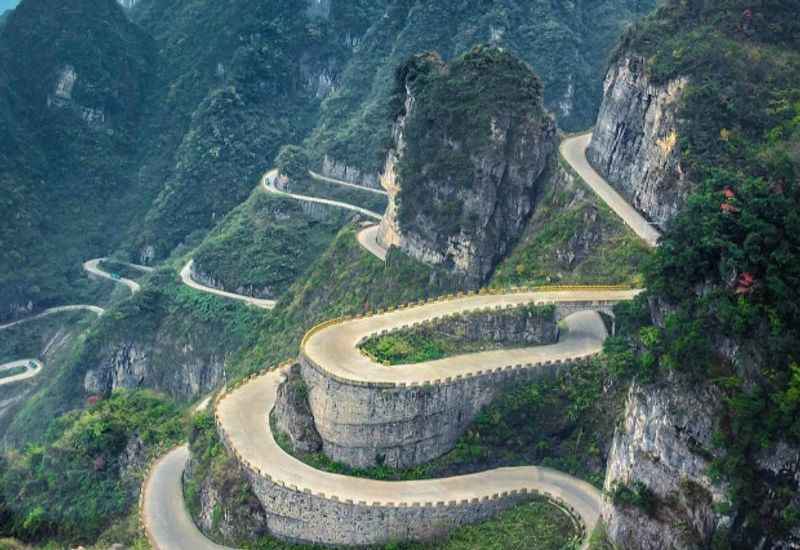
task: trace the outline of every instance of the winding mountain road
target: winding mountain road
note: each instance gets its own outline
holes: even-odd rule
[[[2,386],[19,382],[32,378],[40,373],[44,365],[42,362],[36,359],[23,359],[1,365],[0,366],[0,375],[4,372],[19,368],[24,367],[26,371],[13,375],[0,378],[0,386]]]
[[[650,223],[613,188],[590,164],[586,156],[586,152],[592,137],[592,133],[584,134],[564,139],[560,146],[560,151],[565,160],[603,201],[641,238],[651,247],[656,247],[661,236],[660,232]]]
[[[206,286],[194,280],[192,275],[193,271],[193,260],[189,260],[180,273],[181,280],[186,285],[196,290],[225,298],[236,300],[263,309],[270,310],[275,308],[277,301],[273,300],[260,299],[244,295],[241,295]]]
[[[309,170],[309,175],[314,179],[321,182],[325,182],[352,188],[385,196],[389,196],[385,190],[372,188],[355,184],[320,174],[313,171]]]
[[[303,343],[303,353],[333,377],[358,382],[383,382],[403,384],[434,383],[443,379],[517,364],[535,368],[547,368],[546,362],[590,356],[600,351],[607,332],[599,314],[588,309],[599,302],[631,300],[640,291],[598,290],[588,289],[556,292],[523,292],[500,295],[476,295],[400,309],[374,316],[331,324],[309,333]],[[588,483],[556,471],[535,466],[497,469],[471,475],[420,481],[388,482],[349,477],[316,470],[284,452],[277,444],[271,431],[268,416],[275,404],[278,388],[285,376],[285,369],[276,369],[255,378],[227,394],[215,406],[220,428],[240,458],[280,483],[314,493],[335,496],[339,501],[394,502],[408,505],[430,500],[455,501],[479,499],[498,492],[536,489],[562,499],[580,515],[589,534],[598,520],[602,504],[602,494]],[[543,302],[586,302],[587,309],[564,318],[565,329],[557,344],[510,350],[497,350],[417,364],[412,367],[386,367],[376,364],[357,349],[358,342],[371,335],[458,312]],[[223,548],[200,536],[184,508],[180,480],[189,452],[183,447],[172,451],[156,466],[143,489],[144,520],[151,543],[158,549],[216,549]],[[591,135],[565,139],[561,146],[562,155],[600,197],[642,238],[653,247],[657,244],[660,234],[592,169],[584,155]],[[267,192],[303,200],[346,208],[380,220],[379,214],[341,203],[283,192],[274,187],[275,170],[263,176],[262,185]],[[377,225],[359,231],[358,242],[384,261],[387,251],[377,244]]]
[[[332,200],[291,193],[279,189],[274,185],[278,174],[277,170],[273,169],[265,174],[262,179],[262,184],[266,192],[280,196],[283,196],[306,202],[327,205],[356,212],[370,218],[380,221],[383,215],[370,210],[346,203]],[[343,182],[326,177],[325,181],[357,188],[363,190],[368,190],[366,188]]]
[[[114,277],[111,273],[107,272],[100,267],[100,263],[107,260],[107,258],[99,258],[86,261],[83,264],[83,268],[90,276],[94,276],[106,279],[127,286],[133,295],[141,290],[141,286],[135,281],[126,278]],[[150,267],[124,262],[118,262],[138,270],[147,273],[154,271],[154,269]]]
[[[88,311],[101,316],[105,313],[105,309],[98,306],[90,305],[70,305],[66,306],[60,306],[47,309],[35,315],[2,325],[0,325],[0,331],[21,324],[25,323],[58,313],[74,311]]]

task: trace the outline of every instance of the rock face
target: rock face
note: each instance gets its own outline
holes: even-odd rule
[[[665,225],[685,202],[689,189],[689,184],[682,169],[678,141],[677,113],[682,95],[688,80],[679,79],[660,85],[652,83],[645,71],[645,60],[635,56],[621,58],[609,71],[604,82],[604,96],[587,156],[592,165],[636,207],[659,225]]]
[[[413,257],[430,264],[439,265],[466,277],[470,284],[477,285],[486,280],[520,235],[534,209],[538,182],[555,149],[555,123],[542,107],[542,86],[529,67],[506,52],[488,47],[479,47],[447,65],[435,54],[418,55],[398,70],[394,103],[397,113],[393,134],[393,146],[388,153],[380,181],[391,197],[378,239],[387,246],[397,246]]]
[[[623,422],[616,432],[609,456],[605,485],[606,492],[620,484],[629,487],[640,481],[651,491],[657,504],[652,515],[632,506],[616,506],[608,500],[603,514],[607,518],[609,538],[621,547],[631,550],[708,547],[716,531],[728,523],[728,519],[715,513],[715,506],[725,500],[724,488],[713,484],[707,473],[712,456],[712,438],[715,431],[714,419],[719,415],[720,394],[712,388],[670,383],[655,387],[631,386]]]
[[[108,395],[117,388],[134,389],[145,387],[164,392],[176,398],[186,400],[194,398],[210,391],[219,386],[224,377],[224,355],[213,352],[207,353],[202,342],[178,342],[165,332],[157,335],[155,342],[149,344],[135,341],[118,342],[101,351],[99,364],[84,374],[84,390],[90,394]],[[169,368],[162,368],[169,364]]]
[[[322,441],[316,429],[313,416],[308,403],[308,390],[300,374],[300,365],[295,365],[289,372],[287,380],[279,387],[276,404],[272,416],[276,429],[289,437],[293,447],[298,452],[309,453],[318,452],[322,447]]]
[[[696,385],[673,378],[662,384],[654,386],[633,385],[629,394],[623,421],[616,433],[609,456],[604,490],[612,492],[619,484],[630,487],[639,481],[649,489],[655,506],[647,512],[635,506],[616,504],[607,499],[603,512],[607,522],[609,538],[615,544],[628,550],[643,550],[721,548],[732,543],[738,548],[750,547],[784,549],[798,548],[800,530],[796,527],[779,540],[763,538],[755,543],[744,535],[752,510],[739,510],[735,507],[725,514],[718,505],[728,502],[727,486],[713,483],[708,471],[717,452],[713,445],[713,436],[718,429],[717,420],[723,417],[723,394],[711,384]],[[785,509],[800,507],[800,449],[782,441],[763,450],[757,458],[758,477],[768,495],[777,498],[781,505],[759,511],[756,516],[759,530],[766,523],[778,523]],[[778,495],[790,495],[782,499]]]
[[[377,189],[381,187],[378,175],[364,172],[356,168],[325,155],[321,170],[322,175],[366,187]]]
[[[227,458],[223,468],[219,468],[213,475],[200,477],[197,473],[197,458],[193,457],[187,465],[184,482],[195,481],[199,498],[199,508],[193,512],[193,519],[206,536],[221,543],[240,544],[244,541],[253,541],[268,534],[267,515],[257,498],[253,495],[244,471],[239,466],[235,460]]]

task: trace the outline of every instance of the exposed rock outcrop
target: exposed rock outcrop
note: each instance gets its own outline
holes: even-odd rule
[[[638,482],[647,488],[649,509],[607,501],[603,512],[608,522],[608,533],[612,542],[629,550],[643,550],[720,548],[728,546],[789,549],[798,547],[800,532],[797,527],[778,540],[759,537],[757,544],[743,534],[754,516],[758,525],[750,525],[760,530],[767,523],[778,524],[787,508],[800,509],[800,449],[780,441],[764,449],[757,459],[759,479],[777,506],[757,511],[724,506],[729,502],[727,486],[712,480],[710,473],[711,462],[723,451],[714,447],[714,438],[721,420],[725,418],[722,392],[711,383],[699,385],[685,382],[674,377],[665,383],[653,386],[634,385],[630,390],[623,421],[617,429],[609,456],[605,489],[613,494],[615,486],[634,487]]]
[[[652,495],[654,509],[648,512],[630,505],[615,505],[608,500],[605,511],[610,539],[625,549],[653,549],[707,547],[718,529],[729,521],[716,513],[715,506],[724,501],[724,488],[714,484],[707,473],[713,450],[712,438],[715,431],[714,419],[718,417],[720,396],[712,387],[666,384],[661,386],[643,387],[635,384],[630,390],[622,424],[616,432],[609,456],[605,487],[608,492],[618,486],[633,487],[637,482],[644,484]]]
[[[466,277],[471,285],[484,282],[521,234],[534,208],[539,180],[555,148],[555,123],[542,107],[542,87],[538,78],[527,65],[503,51],[487,47],[479,47],[447,65],[435,54],[418,55],[398,70],[394,103],[398,113],[394,130],[394,145],[387,155],[381,181],[391,198],[378,239],[387,246],[397,246],[413,257],[430,264],[439,265]]]
[[[189,336],[187,341],[177,341],[168,331],[157,333],[155,341],[149,344],[132,340],[111,344],[100,352],[100,363],[84,374],[84,390],[90,394],[108,395],[117,388],[134,389],[145,387],[164,392],[178,399],[188,400],[209,392],[220,385],[224,375],[224,353],[204,350],[203,335]]]
[[[596,169],[640,210],[662,227],[674,216],[685,201],[689,190],[689,184],[681,166],[677,115],[682,95],[688,81],[684,79],[677,79],[665,84],[653,84],[645,69],[645,60],[637,56],[622,57],[609,71],[605,79],[603,99],[587,157]]]
[[[378,174],[367,173],[359,169],[338,161],[325,154],[321,170],[322,175],[366,187],[377,189],[381,187]]]
[[[276,429],[287,436],[296,452],[308,453],[319,452],[322,448],[322,440],[319,435],[314,424],[314,419],[308,401],[308,389],[300,373],[300,365],[294,365],[289,371],[289,376],[279,388],[275,407],[271,417]]]
[[[194,457],[188,462],[183,481],[195,484],[199,506],[192,510],[193,519],[204,534],[212,539],[222,543],[233,544],[240,544],[245,541],[254,541],[269,533],[266,514],[259,501],[253,493],[245,473],[234,459],[226,456],[219,468],[215,468],[212,475],[201,476],[196,473],[198,457]]]

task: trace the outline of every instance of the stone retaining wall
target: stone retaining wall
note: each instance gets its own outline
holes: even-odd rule
[[[334,377],[301,353],[300,360],[303,377],[309,389],[308,397],[317,430],[323,441],[323,450],[331,459],[355,467],[363,468],[382,463],[395,468],[407,468],[425,463],[449,451],[482,409],[506,390],[506,386],[554,376],[579,361],[541,363],[526,365],[515,365],[479,373],[473,376],[459,376],[420,385],[363,384]]]
[[[409,504],[390,502],[374,502],[343,500],[334,495],[327,495],[289,485],[252,466],[237,453],[215,413],[218,431],[225,447],[237,460],[247,475],[253,490],[267,514],[267,525],[271,535],[290,542],[323,544],[337,546],[375,545],[408,540],[428,540],[441,536],[461,526],[486,520],[502,511],[527,500],[534,495],[546,496],[568,513],[578,528],[580,540],[586,539],[586,527],[575,510],[562,500],[536,490],[524,488],[519,490],[492,494],[479,499],[428,501]]]

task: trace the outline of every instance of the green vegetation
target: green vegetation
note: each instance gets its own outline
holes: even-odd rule
[[[134,281],[143,278],[147,274],[143,271],[135,268],[124,262],[117,261],[113,259],[110,259],[99,262],[99,267],[105,272],[118,275],[123,278],[129,279]]]
[[[733,536],[743,548],[753,546],[764,537],[781,537],[799,525],[797,515],[772,512],[787,509],[793,485],[777,478],[765,483],[757,464],[758,456],[781,441],[800,446],[800,410],[797,343],[800,339],[799,285],[800,277],[800,182],[800,56],[797,39],[800,26],[791,3],[771,2],[755,5],[743,1],[728,0],[718,2],[672,1],[625,37],[621,51],[639,53],[648,60],[646,69],[659,82],[681,74],[690,77],[679,115],[679,142],[685,168],[698,190],[674,221],[646,271],[646,284],[662,310],[663,322],[642,331],[636,345],[640,364],[655,378],[677,374],[699,383],[715,384],[724,395],[717,439],[723,456],[715,461],[712,475],[729,483],[731,503],[742,514]]]
[[[465,192],[475,191],[481,169],[475,157],[485,156],[492,146],[492,120],[525,121],[514,123],[517,129],[533,125],[546,118],[542,105],[542,84],[529,66],[506,51],[484,46],[479,46],[447,64],[436,54],[417,55],[400,67],[397,72],[392,107],[396,114],[408,115],[405,124],[405,150],[396,169],[402,190],[399,196],[398,221],[402,229],[418,228],[423,223],[434,224],[436,238],[443,242],[459,231],[470,233],[478,231],[474,226],[480,221],[477,213],[465,203]],[[404,113],[408,94],[414,97],[414,109],[409,113]],[[452,140],[457,146],[444,146]],[[447,192],[447,187],[453,187],[455,191]]]
[[[382,262],[363,249],[356,240],[357,227],[353,223],[343,228],[326,252],[317,259],[307,273],[292,285],[288,294],[281,299],[277,309],[271,315],[267,326],[258,333],[258,342],[230,364],[235,377],[263,369],[265,365],[273,365],[295,356],[303,334],[317,323],[342,316],[366,312],[391,305],[445,294],[463,288],[460,281],[444,271],[425,265],[392,248],[386,262]]]
[[[615,506],[632,507],[637,508],[645,514],[649,516],[654,516],[658,506],[657,496],[642,481],[636,481],[630,486],[620,483],[616,483],[609,493],[609,497]]]
[[[2,531],[24,539],[45,540],[50,537],[77,542],[93,540],[114,521],[124,517],[136,503],[137,488],[149,460],[180,440],[184,432],[182,417],[174,405],[146,391],[116,393],[108,400],[102,400],[82,411],[76,411],[60,417],[52,423],[42,444],[29,446],[24,451],[8,456],[2,472],[0,518]]]
[[[554,318],[555,308],[551,306],[536,306],[530,305],[516,308],[510,311],[489,313],[481,312],[472,312],[456,316],[445,321],[434,321],[419,328],[396,331],[388,335],[372,337],[361,346],[362,350],[379,362],[391,365],[420,363],[440,359],[451,356],[496,349],[505,349],[529,345],[523,337],[497,340],[486,337],[473,339],[466,329],[467,323],[476,324],[490,322],[506,325],[515,321],[522,323],[532,322],[542,326],[548,323],[554,326],[555,322]]]
[[[524,234],[512,253],[498,266],[489,284],[493,288],[516,286],[557,284],[628,284],[634,287],[641,287],[643,283],[642,271],[650,250],[577,176],[571,174],[566,164],[562,161],[540,200]]]
[[[304,178],[292,181],[289,188],[290,192],[298,194],[328,199],[349,204],[370,210],[380,215],[385,212],[388,202],[387,196],[339,185],[315,180],[306,175]]]
[[[536,464],[551,467],[578,477],[602,488],[608,454],[617,420],[622,414],[630,380],[645,370],[635,358],[631,336],[617,336],[607,339],[602,357],[553,378],[545,376],[535,382],[507,387],[496,400],[482,411],[452,451],[427,464],[406,470],[397,470],[383,465],[365,469],[356,469],[333,461],[322,453],[295,453],[287,437],[273,428],[277,443],[286,451],[317,469],[350,476],[387,480],[431,479],[476,472],[498,467]],[[640,299],[619,305],[616,310],[619,334],[628,335],[636,334],[649,317],[645,300]]]
[[[308,177],[308,172],[311,167],[309,155],[307,151],[300,147],[291,145],[282,147],[277,156],[275,162],[275,167],[281,175],[285,176],[291,181],[297,181],[302,180]]]
[[[304,5],[293,0],[269,2],[237,2],[223,6],[208,0],[175,4],[167,2],[148,2],[134,10],[133,18],[152,34],[162,54],[157,74],[166,93],[153,104],[155,129],[159,139],[149,148],[153,157],[144,167],[158,174],[157,198],[146,217],[143,229],[132,227],[127,247],[132,257],[150,245],[158,258],[167,257],[175,246],[198,232],[210,230],[215,222],[246,199],[264,172],[270,168],[282,145],[299,143],[316,124],[322,90],[318,83],[351,59],[352,50],[342,37],[361,36],[373,19],[380,17],[382,1],[359,0],[336,6],[328,18],[304,16]]]
[[[107,0],[77,0],[67,5],[42,0],[26,2],[15,9],[0,35],[0,183],[4,193],[0,206],[0,317],[6,317],[8,307],[33,301],[38,307],[80,302],[88,290],[81,262],[115,246],[128,223],[142,213],[146,198],[136,193],[134,165],[145,96],[150,92],[155,51],[144,33],[127,19],[115,1]],[[70,97],[52,98],[58,79],[64,74],[68,63],[77,76]],[[103,112],[103,121],[87,122],[88,114]]]
[[[18,367],[14,367],[9,369],[0,370],[0,380],[21,374],[27,371],[29,369],[23,365]]]
[[[239,289],[254,291],[263,297],[280,297],[298,279],[327,248],[346,219],[346,214],[334,208],[326,209],[324,214],[317,218],[304,213],[302,206],[297,200],[273,196],[257,190],[247,202],[233,210],[210,234],[194,254],[195,271],[206,274],[222,284],[226,290],[235,291]]]
[[[48,376],[41,390],[26,401],[10,425],[6,436],[16,443],[39,442],[53,419],[67,411],[82,407],[88,397],[84,384],[87,371],[108,364],[119,349],[148,350],[146,365],[149,387],[172,394],[175,399],[187,399],[185,384],[181,382],[182,371],[177,366],[188,364],[212,365],[226,354],[233,355],[252,343],[262,329],[267,315],[258,309],[195,291],[181,284],[173,270],[160,270],[151,275],[142,291],[110,310],[93,325],[87,335],[76,342],[76,346],[65,351],[67,357],[59,368],[51,369],[54,376]],[[100,392],[111,390],[102,384]]]
[[[570,131],[585,128],[593,124],[602,89],[597,85],[602,79],[608,54],[624,26],[654,8],[656,1],[603,0],[589,3],[572,3],[567,9],[559,3],[467,0],[456,2],[425,0],[415,3],[393,0],[381,5],[381,14],[372,19],[373,23],[341,76],[341,82],[333,94],[323,102],[320,121],[309,141],[309,148],[320,155],[324,154],[369,173],[377,173],[383,166],[385,149],[391,141],[392,112],[388,106],[395,68],[412,56],[424,51],[439,51],[446,60],[463,54],[478,44],[492,42],[529,63],[544,82],[546,106],[557,114],[561,125]],[[565,70],[565,59],[569,59],[569,70]]]

